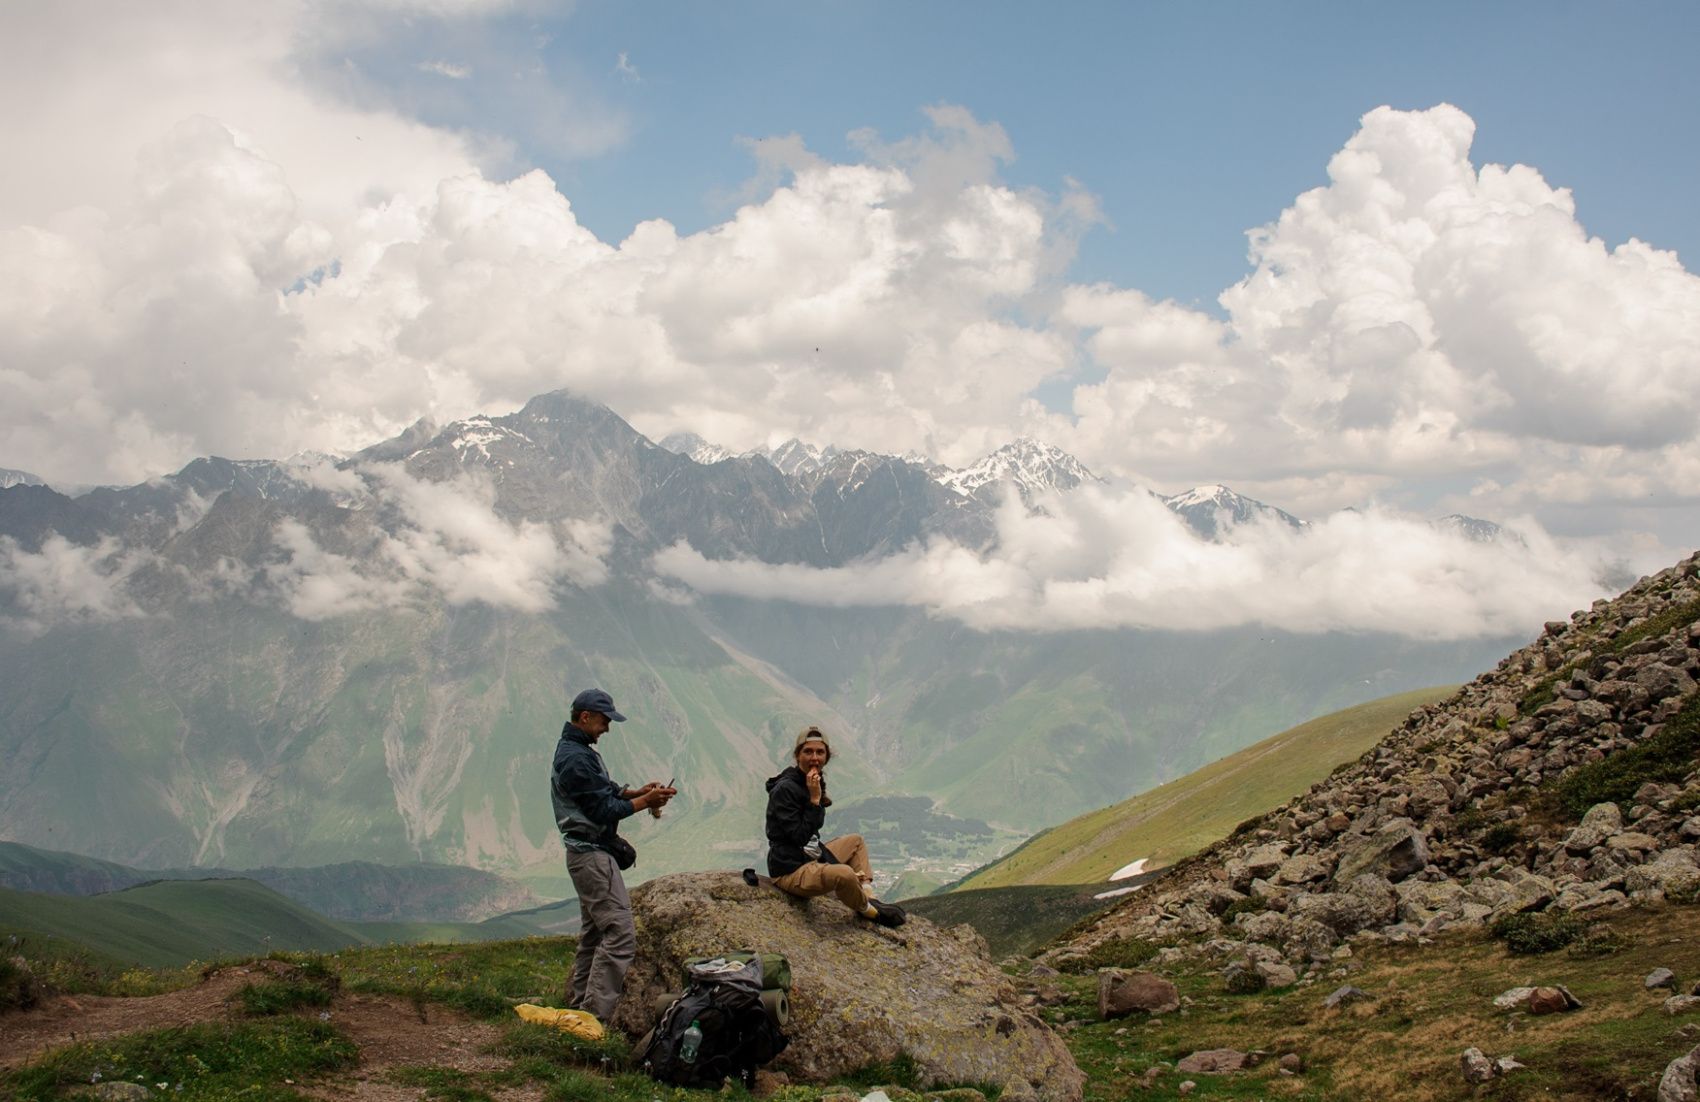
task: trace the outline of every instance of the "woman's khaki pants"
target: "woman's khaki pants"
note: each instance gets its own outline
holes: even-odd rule
[[[863,886],[873,878],[866,847],[860,834],[841,836],[823,844],[841,863],[810,862],[787,874],[772,880],[775,885],[788,893],[805,898],[833,894],[858,915],[866,909],[869,897]]]

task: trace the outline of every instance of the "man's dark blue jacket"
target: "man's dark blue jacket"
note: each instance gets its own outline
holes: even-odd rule
[[[563,728],[552,764],[552,800],[558,827],[567,848],[580,852],[609,848],[615,836],[618,822],[634,813],[633,801],[620,796],[623,787],[611,779],[588,734],[569,721]]]

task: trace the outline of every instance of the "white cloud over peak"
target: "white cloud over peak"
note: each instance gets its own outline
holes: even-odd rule
[[[1610,249],[1580,226],[1571,196],[1528,167],[1473,164],[1473,122],[1457,108],[1371,111],[1329,165],[1329,179],[1251,235],[1251,274],[1221,295],[1222,318],[1122,287],[1067,283],[1075,241],[1101,218],[1089,192],[1068,180],[1055,196],[1009,186],[1002,174],[1017,152],[1002,128],[959,105],[933,105],[918,135],[853,135],[858,163],[830,163],[791,135],[751,141],[758,168],[742,206],[722,223],[689,235],[655,219],[620,242],[598,241],[548,175],[513,171],[516,143],[559,132],[567,155],[589,156],[622,140],[624,121],[590,90],[540,67],[534,47],[504,69],[508,5],[471,3],[98,6],[73,2],[0,8],[0,109],[19,171],[0,178],[0,435],[0,461],[67,482],[131,481],[176,468],[194,455],[269,456],[356,449],[416,421],[503,411],[562,385],[604,402],[654,436],[686,428],[735,451],[794,438],[965,463],[1026,432],[1070,449],[1096,469],[1167,488],[1217,480],[1308,515],[1375,498],[1506,516],[1566,501],[1581,509],[1621,500],[1700,506],[1700,281],[1668,253],[1634,240]],[[466,112],[491,103],[528,105],[514,135],[480,133]],[[1067,416],[1037,401],[1078,379]]]
[[[1058,631],[1105,628],[1204,630],[1259,624],[1293,632],[1387,633],[1426,639],[1453,639],[1526,633],[1603,595],[1600,573],[1613,560],[1598,546],[1558,543],[1530,521],[1512,526],[1518,539],[1483,543],[1412,517],[1384,511],[1342,512],[1298,531],[1278,522],[1240,525],[1221,543],[1202,540],[1156,498],[1143,491],[1088,485],[1046,499],[1031,513],[1013,496],[1000,511],[996,550],[981,554],[942,539],[887,558],[830,569],[706,558],[686,544],[677,544],[654,557],[658,574],[697,591],[834,607],[911,606],[985,630]]]

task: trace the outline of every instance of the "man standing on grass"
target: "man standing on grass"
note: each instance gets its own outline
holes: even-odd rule
[[[624,722],[608,692],[591,688],[575,697],[558,743],[552,766],[552,803],[566,851],[566,864],[580,903],[581,931],[572,973],[567,1007],[587,1011],[605,1023],[611,1018],[623,992],[624,977],[635,956],[635,935],[629,898],[615,854],[623,845],[617,838],[618,821],[646,808],[657,815],[677,791],[654,781],[632,790],[612,782],[595,744],[614,722]]]

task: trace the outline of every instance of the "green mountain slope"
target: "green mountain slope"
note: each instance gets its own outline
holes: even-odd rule
[[[1094,899],[1098,886],[1040,884],[958,891],[901,900],[901,906],[942,926],[967,923],[986,939],[993,959],[1031,954],[1084,918],[1108,908],[1114,901]]]
[[[464,867],[422,863],[392,867],[361,861],[303,867],[141,869],[85,856],[0,840],[0,888],[49,894],[86,896],[121,890],[156,880],[247,879],[257,881],[315,912],[343,921],[475,922],[538,905],[539,899],[518,882],[491,872]]]
[[[1455,687],[1435,687],[1390,696],[1308,721],[1147,792],[1044,831],[1001,860],[969,876],[956,887],[959,891],[1037,884],[1098,884],[1122,867],[1144,857],[1152,870],[1180,859],[1227,835],[1239,823],[1278,805],[1327,776],[1340,763],[1354,759],[1377,742],[1415,708],[1445,698]]]
[[[275,950],[335,950],[353,946],[430,941],[481,941],[543,933],[548,920],[528,921],[525,915],[506,916],[484,923],[343,923],[320,916],[252,880],[161,881],[89,898],[0,890],[0,932],[84,946],[102,956],[152,967],[174,967],[193,961],[268,953]]]

